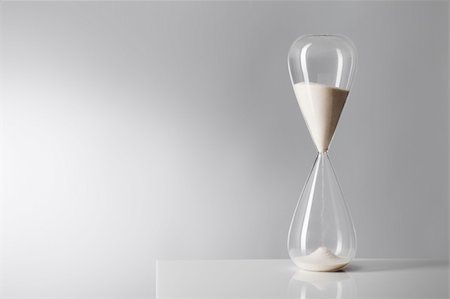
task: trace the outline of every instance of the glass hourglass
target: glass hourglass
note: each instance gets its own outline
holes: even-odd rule
[[[342,269],[354,258],[356,250],[356,235],[349,210],[344,200],[339,184],[328,155],[328,150],[348,95],[356,65],[356,50],[351,41],[346,37],[334,35],[307,35],[297,39],[290,48],[288,58],[288,64],[294,91],[304,119],[318,152],[315,162],[303,189],[291,222],[288,238],[288,248],[289,256],[296,265],[304,270],[317,271],[336,271]]]

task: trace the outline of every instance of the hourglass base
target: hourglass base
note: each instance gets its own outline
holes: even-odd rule
[[[337,271],[342,269],[348,265],[351,260],[337,256],[331,252],[328,248],[324,247],[320,247],[309,255],[293,257],[292,259],[297,266],[302,269],[309,271],[327,272],[332,271]]]

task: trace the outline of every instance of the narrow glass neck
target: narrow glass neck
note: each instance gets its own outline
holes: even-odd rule
[[[318,157],[327,157],[328,155],[328,149],[327,151],[319,152],[317,153]]]

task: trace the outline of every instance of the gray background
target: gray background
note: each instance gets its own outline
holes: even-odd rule
[[[359,51],[359,69],[330,154],[354,219],[358,237],[358,257],[418,257],[447,258],[448,246],[448,45],[448,4],[444,2],[315,2],[97,2],[60,3],[50,2],[1,2],[1,97],[0,174],[1,250],[4,293],[48,295],[48,285],[54,293],[105,295],[114,287],[114,295],[153,294],[156,258],[287,258],[286,237],[292,213],[316,153],[293,94],[286,65],[287,50],[295,38],[305,33],[341,33],[351,37]]]

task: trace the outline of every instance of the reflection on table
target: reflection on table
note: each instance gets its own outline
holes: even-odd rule
[[[296,271],[289,282],[287,299],[335,298],[338,299],[353,299],[357,298],[356,294],[357,292],[354,278],[346,272],[316,272]]]
[[[449,298],[449,267],[447,261],[422,260],[367,259],[365,260],[355,260],[345,271],[335,272],[310,272],[298,270],[289,260],[227,260],[191,261],[157,261],[156,281],[157,291],[156,295],[157,299],[180,298],[206,298],[210,299],[219,298],[277,298],[300,299],[323,298],[349,299],[356,298]]]

